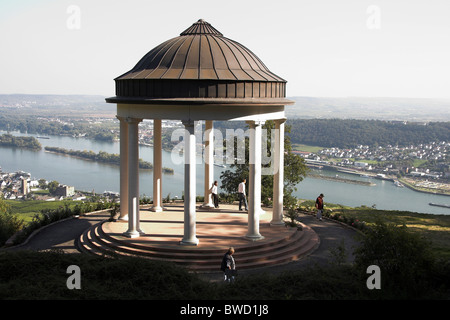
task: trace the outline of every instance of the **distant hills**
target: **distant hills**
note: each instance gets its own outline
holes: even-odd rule
[[[13,111],[28,115],[50,116],[63,117],[61,116],[82,117],[86,116],[97,117],[114,117],[116,113],[116,109],[114,105],[105,103],[105,97],[98,95],[75,95],[21,94],[0,94],[0,110]]]
[[[426,144],[433,142],[449,141],[450,137],[450,122],[429,122],[425,123],[413,122],[374,120],[350,119],[302,119],[288,118],[287,123],[290,127],[289,135],[292,142],[313,146],[347,148],[355,148],[359,145],[366,145],[371,147],[388,145],[404,147],[412,145]]]
[[[286,106],[286,114],[288,118],[315,119],[319,118],[328,119],[336,118],[343,119],[356,119],[393,120],[419,122],[440,121],[450,121],[450,100],[438,99],[396,98],[373,98],[357,97],[335,98],[307,97],[288,97],[288,99],[295,101],[295,105]]]
[[[393,120],[418,122],[441,121],[450,121],[450,100],[436,99],[357,97],[334,98],[324,97],[288,97],[288,99],[295,101],[294,105],[286,106],[286,114],[288,118],[312,119],[356,119]],[[30,94],[0,94],[0,113],[2,108],[23,109],[32,114],[63,116],[98,116],[113,117],[116,111],[115,106],[105,102],[105,97],[100,95],[50,95],[44,94],[40,95]]]

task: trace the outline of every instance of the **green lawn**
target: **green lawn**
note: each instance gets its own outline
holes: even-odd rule
[[[292,143],[292,150],[295,151],[299,151],[316,153],[321,150],[325,148],[317,146],[312,146],[296,143]]]
[[[82,201],[55,201],[33,200],[26,201],[18,200],[4,200],[11,209],[11,213],[16,214],[22,219],[23,219],[25,223],[31,222],[33,218],[36,214],[40,213],[41,210],[50,209],[56,209],[62,207],[66,204],[69,204],[70,206],[74,206]]]
[[[359,207],[355,208],[333,204],[326,204],[326,214],[336,219],[338,215],[342,216],[338,220],[342,221],[344,216],[347,222],[358,220],[359,224],[363,221],[368,225],[373,225],[378,222],[391,223],[398,225],[405,225],[409,230],[420,234],[432,242],[433,250],[439,255],[450,259],[450,215],[446,215],[426,214],[404,211],[382,210],[365,207]],[[301,202],[300,206],[303,210],[310,211],[314,208],[314,201],[309,200]]]

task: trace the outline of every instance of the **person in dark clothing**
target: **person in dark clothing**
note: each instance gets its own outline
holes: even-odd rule
[[[235,261],[233,257],[233,255],[235,251],[233,247],[230,247],[226,253],[224,254],[221,265],[221,269],[224,273],[224,281],[232,282],[234,280],[236,272],[235,267]]]
[[[322,193],[317,197],[316,201],[315,206],[317,210],[317,214],[316,217],[320,220],[322,220],[323,206],[323,199],[324,195]]]

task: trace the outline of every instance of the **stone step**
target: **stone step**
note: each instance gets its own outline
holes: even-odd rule
[[[190,269],[201,272],[218,271],[224,253],[223,249],[213,248],[198,248],[194,247],[188,248],[181,246],[173,248],[161,246],[153,246],[137,245],[110,235],[103,230],[104,223],[99,223],[86,230],[80,237],[78,243],[80,251],[92,254],[108,256],[124,255],[131,256],[138,256],[157,261],[169,261],[181,265],[186,266]],[[235,259],[238,265],[239,269],[249,269],[285,263],[299,259],[309,253],[317,247],[319,240],[315,232],[307,226],[303,226],[303,230],[292,232],[290,235],[262,243],[258,244],[236,247]]]
[[[193,249],[196,254],[211,254],[215,253],[219,254],[223,254],[223,247],[219,248],[213,248],[209,247],[205,248],[199,247],[190,247],[180,246],[174,247],[157,245],[159,246],[152,245],[147,243],[143,244],[131,241],[129,239],[122,236],[112,236],[108,228],[107,224],[103,224],[98,230],[99,236],[103,239],[108,240],[107,243],[121,243],[126,245],[126,246],[146,251],[161,251],[166,253],[170,252],[179,253],[193,254]],[[282,243],[297,235],[295,228],[290,228],[291,230],[287,235],[278,237],[269,241],[259,241],[255,242],[250,246],[237,246],[237,247],[241,253],[274,246]]]
[[[149,243],[142,244],[137,242],[130,241],[129,239],[122,236],[111,236],[107,227],[104,223],[101,228],[97,228],[98,236],[108,241],[108,243],[116,243],[125,244],[126,246],[147,251],[161,251],[165,253],[171,252],[178,253],[184,253],[188,255],[195,254],[223,254],[223,247],[219,248],[209,247],[204,248],[200,247],[193,247],[175,246],[177,247],[169,246],[153,245]],[[304,234],[302,233],[297,233],[295,228],[289,228],[289,233],[266,241],[261,241],[255,242],[250,245],[236,246],[242,254],[243,253],[248,251],[263,250],[268,247],[276,246],[290,240],[292,238]]]
[[[144,249],[144,246],[133,246],[124,244],[122,241],[111,241],[105,237],[100,228],[95,228],[95,233],[96,241],[108,246],[112,250],[124,252],[131,254],[142,255],[172,260],[179,259],[197,262],[202,265],[209,264],[216,264],[218,259],[220,260],[224,253],[223,250],[215,249],[209,250],[205,249],[200,252],[196,250],[188,251],[180,246],[180,250],[172,249],[165,251],[161,248],[153,247],[148,247]],[[267,255],[274,257],[288,254],[296,249],[297,242],[301,241],[304,234],[303,232],[295,232],[292,237],[282,239],[282,241],[276,241],[267,243],[263,246],[259,246],[254,248],[244,247],[237,247],[235,256],[244,262],[248,262],[266,259]]]

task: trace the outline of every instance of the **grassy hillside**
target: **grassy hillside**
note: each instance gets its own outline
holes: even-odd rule
[[[276,275],[262,273],[255,275],[239,276],[233,284],[205,281],[201,276],[169,263],[153,262],[143,258],[120,257],[116,258],[105,258],[81,254],[66,254],[59,252],[0,252],[0,299],[40,300],[57,299],[72,300],[76,299],[89,300],[171,300],[171,307],[165,311],[166,316],[180,311],[173,308],[177,305],[174,300],[213,300],[224,302],[231,300],[267,300],[360,299],[448,299],[450,295],[449,289],[450,277],[448,265],[435,263],[419,254],[413,258],[417,261],[426,261],[426,267],[413,264],[404,271],[412,275],[409,282],[404,283],[404,274],[398,270],[387,270],[383,275],[382,290],[368,290],[366,283],[367,277],[366,266],[352,265],[344,265],[332,263],[328,266],[307,268]],[[72,273],[68,271],[68,267],[73,265],[80,267],[80,289],[68,289],[67,284]],[[160,309],[167,305],[156,303],[151,310]],[[406,248],[410,245],[409,240],[402,242]],[[420,281],[416,281],[416,276],[420,275]],[[404,260],[399,265],[404,265]]]
[[[237,300],[360,299],[450,299],[450,215],[430,215],[406,212],[379,210],[364,207],[354,208],[328,204],[325,216],[364,231],[360,247],[355,250],[355,263],[351,265],[342,264],[337,255],[327,266],[319,267],[315,266],[279,275],[265,274],[239,276],[235,284],[214,283],[204,280],[201,276],[169,263],[153,262],[146,259],[126,257],[108,258],[79,254],[66,254],[61,251],[42,252],[12,251],[0,251],[0,299],[59,299],[114,300],[118,299],[161,300]],[[367,276],[366,267],[375,264],[382,268],[382,290],[368,290],[366,284]],[[69,290],[66,285],[69,276],[67,268],[72,265],[78,266],[81,271],[81,290]],[[313,201],[303,201],[298,208],[305,212],[311,211]],[[23,206],[21,210],[30,210]]]
[[[408,230],[425,238],[431,242],[432,249],[437,255],[450,260],[450,215],[445,215],[425,214],[405,211],[383,210],[375,209],[367,207],[356,207],[356,208],[327,203],[326,208],[324,213],[326,217],[349,225],[358,229],[363,229],[372,226],[379,222],[390,223],[400,226],[406,226]],[[314,213],[314,200],[301,201],[299,208],[304,211]]]
[[[51,201],[37,200],[23,201],[9,200],[5,200],[5,203],[10,207],[11,213],[16,214],[18,218],[23,219],[25,223],[32,221],[33,217],[38,214],[43,210],[52,210],[64,207],[66,204],[72,207],[82,202],[80,201]]]

